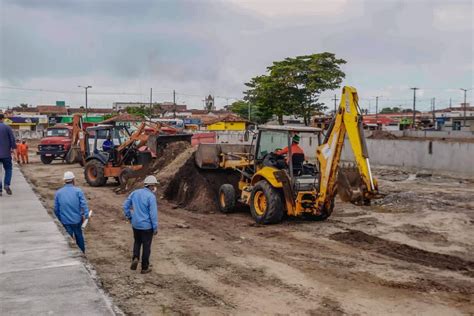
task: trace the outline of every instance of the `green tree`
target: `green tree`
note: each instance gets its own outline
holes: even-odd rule
[[[267,74],[253,78],[246,84],[249,88],[245,93],[247,102],[255,103],[261,113],[277,116],[279,124],[283,124],[283,115],[288,115],[293,114],[303,117],[304,121],[307,126],[310,122],[311,117],[316,112],[322,111],[326,108],[322,103],[318,102],[320,96],[323,91],[339,88],[345,75],[339,67],[347,62],[342,59],[337,59],[333,53],[324,52],[324,53],[300,56],[292,58],[287,58],[282,61],[277,61],[267,68]]]
[[[153,110],[149,108],[151,107],[145,106],[141,106],[139,107],[127,107],[126,110],[127,113],[130,114],[142,117],[148,116],[148,117],[152,115]]]
[[[378,113],[382,114],[399,113],[401,112],[401,108],[399,107],[384,107],[386,108],[382,108],[382,110]]]
[[[257,106],[253,105],[249,102],[242,100],[238,100],[230,105],[228,109],[229,110],[234,113],[239,115],[241,117],[247,119],[249,119],[249,109],[250,111],[250,121],[255,122],[261,124],[266,123],[271,116],[270,114],[270,117],[264,117],[260,112]]]

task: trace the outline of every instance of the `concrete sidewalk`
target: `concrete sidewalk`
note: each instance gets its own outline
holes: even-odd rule
[[[115,315],[114,310],[110,301],[99,289],[86,268],[84,259],[79,251],[69,246],[66,236],[61,232],[51,216],[46,211],[19,170],[15,167],[12,184],[13,196],[4,194],[0,199],[0,313],[1,315]]]

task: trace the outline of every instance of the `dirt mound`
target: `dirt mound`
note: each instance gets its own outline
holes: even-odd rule
[[[398,137],[391,133],[387,131],[377,130],[373,130],[375,131],[372,131],[371,135],[366,138],[377,139],[398,139]]]
[[[176,158],[180,156],[184,152],[192,150],[191,146],[188,142],[182,141],[166,144],[165,146],[157,155],[157,157],[152,163],[138,171],[134,172],[133,174],[126,184],[119,187],[115,192],[122,193],[129,192],[143,185],[143,181],[146,176],[152,174],[156,176],[160,180],[159,174],[161,170],[162,170],[174,162]]]
[[[218,192],[221,185],[227,183],[237,186],[239,178],[239,174],[235,171],[217,170],[202,170],[197,167],[194,160],[194,154],[192,154],[183,166],[179,170],[175,170],[175,174],[167,186],[164,192],[164,197],[169,200],[173,201],[178,205],[191,211],[208,212],[214,212],[219,211],[217,201]]]
[[[380,254],[408,262],[415,263],[440,269],[459,271],[471,277],[474,276],[474,262],[468,261],[458,257],[445,254],[437,253],[432,252],[391,241],[367,234],[363,232],[355,230],[348,230],[350,231],[331,234],[330,239],[342,242],[364,250],[376,252]]]

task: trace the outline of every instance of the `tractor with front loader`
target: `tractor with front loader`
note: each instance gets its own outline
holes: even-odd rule
[[[73,122],[73,139],[71,148],[67,156],[68,161],[80,163],[84,168],[85,179],[88,184],[95,187],[104,186],[109,178],[114,178],[119,184],[124,185],[129,179],[138,175],[138,171],[142,171],[151,164],[154,158],[160,155],[169,143],[181,141],[191,143],[192,134],[176,133],[167,128],[165,133],[162,124],[143,121],[132,133],[126,126],[116,125],[100,125],[83,129],[81,118],[77,117]],[[105,149],[103,145],[107,139],[113,144],[111,148]]]
[[[370,200],[379,196],[377,182],[373,177],[371,172],[367,148],[363,132],[362,116],[358,103],[358,96],[355,88],[346,86],[343,91],[339,107],[325,136],[319,128],[309,127],[281,126],[261,126],[250,145],[226,144],[201,144],[195,155],[195,160],[198,167],[204,169],[225,169],[240,172],[240,181],[236,184],[225,184],[220,187],[217,199],[221,211],[226,213],[233,210],[237,202],[248,205],[255,222],[262,224],[271,224],[280,222],[284,215],[301,217],[317,220],[325,220],[332,214],[337,192],[343,200],[358,204],[369,204]],[[292,141],[296,134],[303,139],[317,139],[316,164],[307,163],[300,153],[292,153]],[[340,158],[346,135],[353,152],[357,167],[346,170],[340,167]],[[286,156],[278,154],[283,147],[288,147]]]

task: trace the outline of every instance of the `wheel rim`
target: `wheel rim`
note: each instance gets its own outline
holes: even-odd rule
[[[95,167],[92,167],[88,168],[88,175],[89,179],[94,180],[97,178],[97,171]]]
[[[225,204],[225,194],[222,192],[221,192],[219,197],[220,205],[223,207],[227,206]]]
[[[264,193],[261,191],[257,191],[254,196],[254,207],[255,211],[259,216],[264,215],[267,207],[267,200]]]

